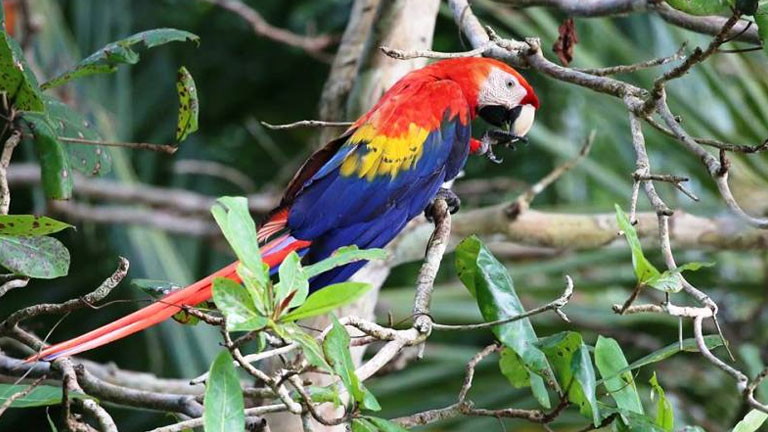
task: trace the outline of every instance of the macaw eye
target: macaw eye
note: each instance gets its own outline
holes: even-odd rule
[[[508,81],[510,82],[507,82],[507,87],[510,88],[514,87],[514,83],[512,81]]]

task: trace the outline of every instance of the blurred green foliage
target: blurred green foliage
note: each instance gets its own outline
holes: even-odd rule
[[[58,96],[76,106],[107,140],[165,142],[176,124],[176,111],[167,108],[176,97],[175,79],[178,66],[184,65],[194,77],[200,101],[199,131],[188,138],[174,156],[110,148],[113,166],[109,176],[128,184],[138,182],[187,189],[210,195],[242,194],[238,187],[216,177],[175,173],[173,163],[193,159],[219,162],[248,175],[260,189],[280,189],[311,150],[315,130],[265,131],[256,120],[278,123],[313,118],[329,65],[295,49],[256,36],[238,16],[201,1],[181,0],[31,0],[30,4],[40,25],[31,45],[40,82],[50,79],[106,44],[143,30],[170,26],[199,35],[201,44],[179,44],[156,48],[133,67],[119,67],[115,75],[88,77],[62,89]],[[507,177],[515,186],[501,193],[475,194],[464,200],[466,207],[507,201],[563,160],[576,154],[584,137],[595,129],[598,135],[588,158],[535,200],[536,208],[565,212],[613,212],[615,202],[627,206],[634,163],[626,113],[620,101],[524,71],[543,103],[528,144],[497,165],[481,158],[469,160],[466,179]],[[531,319],[541,337],[565,330],[578,330],[587,345],[595,345],[598,333],[618,340],[629,363],[677,340],[677,320],[654,315],[616,316],[609,305],[623,302],[636,283],[628,247],[521,258],[506,261],[521,300],[529,309],[558,297],[566,272],[576,281],[576,296],[564,310],[574,322],[568,326],[551,313]],[[62,301],[89,292],[114,270],[117,255],[126,256],[132,264],[130,277],[190,282],[228,263],[232,257],[205,239],[176,236],[140,227],[78,224],[78,231],[68,230],[56,235],[72,252],[69,277],[37,282],[2,297],[0,317],[29,303]],[[716,56],[668,88],[671,107],[692,134],[752,145],[768,136],[768,63],[764,52]],[[715,261],[718,265],[691,273],[688,278],[718,302],[725,333],[739,354],[738,364],[755,373],[766,360],[766,254],[759,252],[677,250],[678,261]],[[454,403],[466,362],[494,338],[489,331],[433,334],[424,360],[385,378],[365,381],[384,409],[378,415],[389,418]],[[730,379],[691,352],[636,370],[635,387],[645,407],[652,407],[650,376],[654,370],[676,415],[675,426],[698,425],[712,431],[731,427],[748,412]],[[579,38],[573,67],[596,67],[631,63],[674,53],[683,41],[702,46],[709,38],[669,26],[658,17],[642,14],[610,19],[576,19]],[[88,358],[168,376],[193,377],[207,370],[219,350],[217,332],[205,326],[190,327],[171,322],[88,354]],[[656,186],[671,206],[697,215],[717,217],[725,211],[703,166],[671,139],[645,128],[653,171],[687,176],[701,202],[695,204],[668,185]],[[247,2],[273,24],[293,31],[341,34],[350,10],[351,0],[265,0]],[[540,7],[516,11],[489,0],[474,0],[475,13],[503,36],[541,36],[544,46],[553,44],[562,15]],[[433,317],[443,324],[481,321],[475,302],[457,279],[452,256],[445,260],[433,301]],[[514,389],[500,377],[496,358],[480,363],[471,397],[478,406],[534,408],[537,403],[528,389]],[[736,195],[753,214],[767,212],[768,160],[765,155],[734,157],[733,182]],[[126,300],[95,311],[81,309],[63,322],[50,337],[60,341],[135,309],[148,296],[124,283],[112,298]],[[378,310],[383,321],[390,312],[397,322],[410,316],[417,263],[397,267],[384,288]],[[444,8],[438,19],[434,49],[449,51],[464,49],[449,11]],[[146,430],[163,421],[163,414],[113,409],[122,431]],[[3,430],[46,430],[46,416],[11,409],[0,421]],[[426,429],[436,431],[504,430],[497,419],[457,418]],[[14,190],[11,213],[39,213],[46,204],[40,190]],[[570,431],[585,425],[585,419],[574,412],[561,417],[552,428]],[[648,88],[658,71],[644,71],[621,77]],[[35,161],[33,148],[18,147],[14,162]],[[504,420],[507,430],[541,430],[538,425]],[[33,329],[44,335],[56,319],[35,320]],[[661,262],[654,246],[644,249],[651,262]],[[661,293],[644,292],[640,298],[661,300]],[[651,208],[641,197],[641,211]]]

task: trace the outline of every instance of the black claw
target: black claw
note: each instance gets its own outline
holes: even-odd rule
[[[459,211],[461,205],[461,201],[459,197],[451,190],[446,188],[441,187],[438,191],[436,195],[430,204],[425,208],[424,213],[428,221],[432,222],[433,220],[432,214],[433,214],[434,201],[438,199],[442,199],[446,202],[448,209],[451,214],[454,214]]]

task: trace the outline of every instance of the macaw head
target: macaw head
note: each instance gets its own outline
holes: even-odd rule
[[[532,88],[528,83],[516,70],[504,63],[491,59],[483,59],[492,63],[485,78],[480,85],[477,100],[477,112],[486,121],[495,126],[508,128],[515,136],[524,137],[532,127],[536,111],[539,107],[539,100]]]
[[[473,57],[444,60],[433,64],[436,69],[444,71],[447,77],[459,83],[470,105],[476,114],[492,125],[509,129],[515,136],[524,137],[532,127],[536,111],[539,107],[539,100],[529,83],[514,69],[505,63],[495,59],[480,57]]]

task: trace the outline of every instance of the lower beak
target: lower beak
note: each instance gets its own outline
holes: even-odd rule
[[[531,128],[533,124],[535,116],[535,108],[531,105],[526,104],[522,106],[522,108],[519,114],[513,122],[511,126],[512,132],[517,136],[522,137],[527,135]]]

